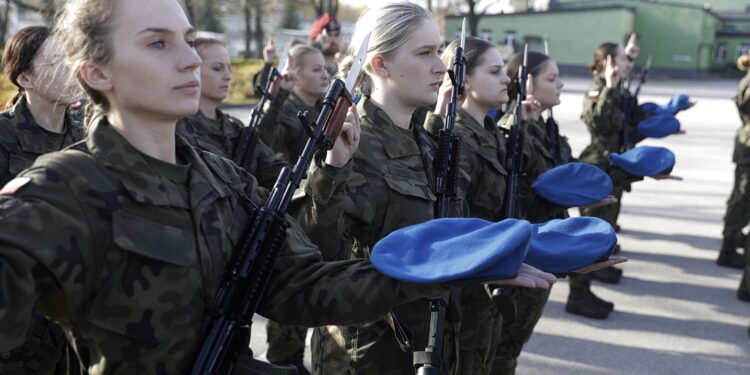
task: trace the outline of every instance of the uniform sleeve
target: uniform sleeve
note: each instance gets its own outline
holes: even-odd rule
[[[31,324],[34,309],[47,316],[61,316],[64,309],[82,306],[86,287],[92,282],[94,266],[92,261],[85,256],[85,250],[90,248],[89,230],[82,210],[77,199],[54,169],[32,167],[21,175],[21,181],[26,178],[31,179],[14,194],[0,196],[0,333],[0,351],[8,350],[22,343]],[[64,307],[60,301],[66,301]]]
[[[621,114],[620,102],[618,98],[617,88],[609,88],[605,86],[598,93],[596,98],[591,97],[593,94],[589,91],[588,96],[584,101],[584,110],[582,116],[583,120],[589,128],[593,135],[606,135],[614,132],[621,128],[615,125],[622,121]]]
[[[350,223],[352,218],[345,214],[345,205],[348,198],[345,193],[346,183],[352,175],[353,160],[341,168],[324,165],[321,152],[314,157],[314,162],[308,173],[308,178],[304,187],[305,195],[299,207],[295,209],[295,215],[313,243],[321,249],[323,260],[341,260],[350,258],[353,243]]]
[[[4,147],[0,147],[0,187],[5,185],[8,181],[12,179],[9,170],[9,165],[10,155]]]
[[[259,185],[269,190],[271,190],[277,179],[280,173],[281,169],[288,165],[284,161],[277,157],[273,151],[262,139],[258,138],[255,150],[256,163],[257,167],[256,175]]]
[[[736,99],[736,104],[739,111],[740,112],[746,115],[750,115],[750,81],[746,78],[744,81],[744,83],[738,92]]]
[[[327,262],[321,261],[321,254],[310,242],[296,223],[292,222],[288,232],[287,247],[278,260],[259,312],[263,315],[280,323],[307,326],[360,324],[380,319],[396,307],[408,302],[446,291],[442,285],[416,284],[397,281],[382,274],[375,269],[368,260],[360,259]]]
[[[280,124],[284,103],[288,100],[289,92],[285,90],[280,90],[279,94],[271,101],[266,103],[263,117],[261,118],[257,127],[259,136],[272,150],[277,151],[279,150],[281,143],[285,139],[283,133],[283,128]]]

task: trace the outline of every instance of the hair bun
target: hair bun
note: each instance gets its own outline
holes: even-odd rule
[[[737,61],[737,67],[742,71],[746,71],[750,70],[750,54],[746,54],[744,55],[739,57]]]

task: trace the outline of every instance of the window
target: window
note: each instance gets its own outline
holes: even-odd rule
[[[457,40],[461,38],[461,33],[462,29],[463,28],[459,27],[454,31],[453,40]],[[468,32],[467,33],[468,35]]]
[[[492,30],[490,29],[481,29],[479,33],[479,38],[484,39],[490,42],[492,41]]]
[[[516,31],[505,31],[504,34],[504,39],[503,44],[511,46],[515,44],[516,35]]]
[[[529,51],[542,52],[544,52],[543,47],[544,49],[544,41],[541,37],[535,36],[528,36],[523,39],[528,46]]]
[[[724,63],[726,62],[727,54],[727,47],[726,43],[720,43],[716,45],[714,53],[714,61],[717,63]]]
[[[750,44],[744,43],[742,43],[737,46],[737,54],[736,58],[738,58],[741,56],[748,54],[748,53],[750,50]]]

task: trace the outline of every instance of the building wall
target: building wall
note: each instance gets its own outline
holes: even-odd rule
[[[665,0],[661,3],[689,5],[696,7],[703,8],[705,4],[710,4],[709,8],[714,11],[735,11],[748,12],[747,8],[750,4],[747,0]],[[604,6],[609,6],[614,4],[631,6],[635,4],[641,4],[651,2],[657,2],[652,0],[557,0],[557,3],[560,8],[581,7]]]
[[[591,63],[593,52],[598,45],[607,40],[620,41],[633,31],[634,17],[632,10],[625,8],[615,8],[584,11],[562,12],[546,12],[487,15],[480,19],[479,28],[482,37],[489,36],[491,41],[497,44],[507,44],[507,32],[515,32],[515,44],[516,50],[523,48],[524,42],[529,42],[531,50],[544,51],[544,42],[546,38],[550,55],[554,56],[558,64],[576,66],[582,68]],[[446,22],[446,35],[455,38],[461,26],[461,17],[447,17]]]

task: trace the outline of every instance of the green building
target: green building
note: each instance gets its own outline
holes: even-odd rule
[[[483,15],[479,22],[479,35],[501,45],[510,45],[516,50],[528,43],[529,49],[544,52],[546,43],[550,55],[556,59],[562,71],[568,74],[587,74],[585,67],[592,62],[593,52],[598,45],[608,41],[624,43],[632,32],[638,33],[641,52],[636,64],[642,67],[649,55],[653,58],[652,75],[672,77],[697,77],[739,74],[734,64],[739,56],[750,51],[750,3],[746,0],[687,0],[665,1],[643,0],[551,0],[549,10]],[[450,31],[460,30],[462,16],[449,16],[446,20],[447,36],[453,36]]]

